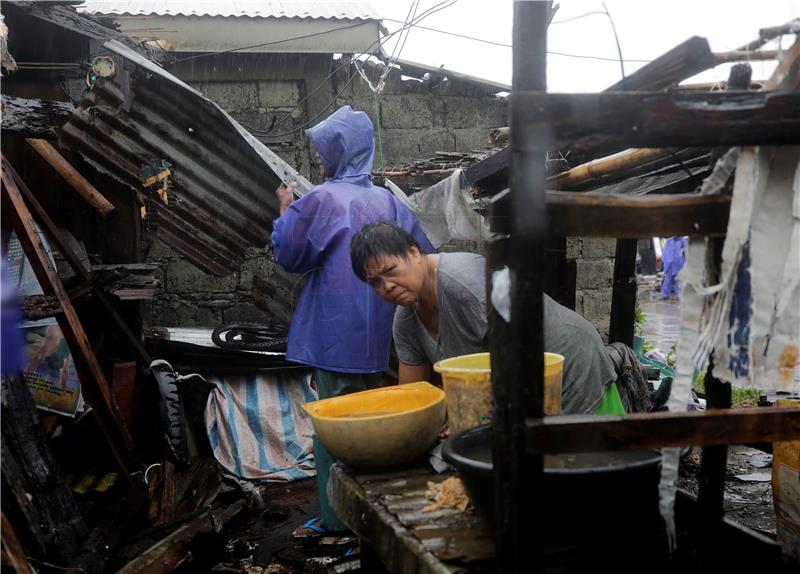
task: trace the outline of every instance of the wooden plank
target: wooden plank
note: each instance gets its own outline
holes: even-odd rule
[[[74,109],[73,103],[21,98],[2,94],[2,128],[4,132],[26,137],[55,140],[59,137],[55,128],[59,128],[67,122]]]
[[[550,234],[556,236],[587,236],[628,238],[632,239],[651,236],[706,235],[725,234],[730,206],[730,197],[690,195],[652,195],[640,196],[616,195],[591,195],[578,193],[553,191],[547,193],[547,214]]]
[[[87,530],[74,497],[63,478],[38,415],[38,411],[28,386],[20,374],[2,379],[2,403],[0,422],[2,429],[2,447],[3,508],[16,522],[19,534],[27,541],[34,556],[57,561],[69,561],[78,549],[80,540]]]
[[[127,468],[119,452],[131,451],[132,441],[110,392],[108,384],[77,314],[43,246],[32,217],[13,178],[7,169],[3,169],[2,174],[4,206],[12,222],[25,252],[45,295],[53,295],[60,300],[64,313],[57,315],[58,323],[70,348],[86,399],[92,406],[108,439],[114,457],[127,478]]]
[[[27,141],[36,152],[58,173],[68,182],[73,189],[97,211],[102,217],[106,217],[115,210],[114,205],[110,202],[68,162],[48,141],[41,139],[28,138]]]
[[[683,92],[657,92],[578,94],[548,94],[518,91],[512,94],[512,107],[522,105],[535,111],[523,118],[517,129],[550,130],[555,148],[566,149],[576,153],[605,149],[663,147],[704,147],[746,145],[792,145],[800,143],[800,92],[767,92],[733,91],[705,93]]]
[[[34,574],[35,571],[31,568],[26,556],[25,551],[18,539],[10,523],[3,512],[2,514],[2,523],[1,527],[2,531],[2,565],[11,567],[17,574]]]
[[[619,82],[609,87],[604,91],[639,91],[648,90],[657,91],[679,83],[683,80],[715,66],[716,62],[708,42],[705,38],[694,36],[670,50],[653,61],[640,68],[635,72]]]
[[[241,499],[214,512],[210,510],[203,513],[152,546],[139,556],[118,570],[118,574],[167,574],[191,559],[192,555],[190,547],[191,542],[200,534],[211,532],[219,533],[226,524],[246,508],[246,499]]]
[[[150,481],[149,488],[149,495],[150,503],[148,513],[149,520],[153,526],[160,526],[172,522],[175,518],[176,494],[176,487],[175,464],[169,460],[165,460],[163,464],[157,469],[155,479]]]
[[[617,239],[614,263],[613,283],[609,337],[609,343],[621,342],[629,347],[633,347],[634,325],[637,294],[636,269],[637,239]]]
[[[544,493],[544,475],[543,456],[525,456],[524,420],[528,417],[541,417],[544,413],[544,332],[543,279],[544,247],[548,232],[545,186],[547,150],[552,149],[549,131],[538,127],[525,127],[525,118],[534,111],[524,102],[510,107],[510,142],[511,234],[506,246],[510,283],[509,296],[512,313],[502,338],[490,344],[493,368],[492,391],[495,410],[492,422],[494,463],[495,537],[499,571],[510,572],[533,565],[532,572],[543,571],[545,521],[531,521],[530,516],[534,514]],[[552,2],[514,2],[512,91],[546,91],[547,30],[552,11]],[[500,351],[497,345],[506,345],[506,351]]]
[[[665,412],[630,414],[622,416],[597,416],[591,417],[567,415],[527,420],[527,451],[544,454],[647,449],[651,448],[755,443],[797,439],[800,435],[800,408],[753,407],[702,412],[669,413]]]
[[[381,560],[393,574],[447,574],[452,571],[444,565],[390,513],[381,504],[374,504],[354,478],[345,474],[339,465],[333,465],[329,481],[330,500],[332,506],[343,523],[372,547]]]

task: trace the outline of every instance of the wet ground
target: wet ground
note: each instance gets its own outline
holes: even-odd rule
[[[680,328],[680,304],[677,298],[662,299],[660,292],[660,281],[657,276],[639,276],[638,283],[637,303],[640,309],[645,315],[646,319],[643,328],[645,340],[652,343],[665,357],[677,341]]]
[[[296,539],[291,535],[295,529],[320,514],[316,479],[306,479],[287,484],[277,484],[269,489],[264,496],[265,508],[260,513],[244,515],[226,529],[224,548],[217,564],[208,571],[215,572],[234,572],[252,574],[298,574],[336,572],[359,572],[357,539],[351,538],[318,537],[311,539]]]

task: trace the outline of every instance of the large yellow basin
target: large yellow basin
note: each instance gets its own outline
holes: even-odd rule
[[[302,406],[310,416],[318,439],[338,459],[355,468],[384,468],[408,464],[421,456],[435,441],[444,421],[445,413],[444,391],[426,382],[415,382],[406,384],[365,391],[308,403]]]

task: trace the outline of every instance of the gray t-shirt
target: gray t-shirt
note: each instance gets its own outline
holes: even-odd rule
[[[432,338],[412,307],[398,307],[395,313],[393,328],[394,340],[399,360],[409,365],[432,364],[445,358],[488,351],[487,332],[485,278],[485,259],[481,256],[469,253],[444,253],[439,256],[438,276],[439,330],[437,339]],[[544,299],[544,320],[545,350],[563,355],[565,359],[562,394],[562,412],[571,414],[592,413],[599,407],[608,384],[617,379],[601,338],[593,325],[575,312],[560,305],[545,294]]]

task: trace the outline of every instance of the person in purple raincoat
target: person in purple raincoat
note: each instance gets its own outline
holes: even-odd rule
[[[663,274],[661,293],[663,299],[668,299],[673,292],[677,298],[680,292],[680,283],[678,275],[684,264],[687,241],[686,237],[669,237],[666,241],[662,252]]]
[[[276,190],[281,215],[273,224],[272,240],[275,259],[285,270],[302,275],[306,280],[290,326],[286,359],[313,367],[319,398],[323,399],[381,386],[388,364],[395,306],[383,300],[353,273],[349,253],[351,237],[365,224],[383,221],[393,222],[412,234],[426,252],[435,252],[413,213],[384,188],[372,185],[372,167],[374,152],[373,125],[366,114],[344,106],[308,131],[318,155],[324,182],[299,199],[294,201],[293,184],[282,185]],[[314,519],[295,532],[299,536],[347,529],[336,516],[328,501],[326,489],[332,458],[315,437],[314,446],[321,507],[320,520]]]

